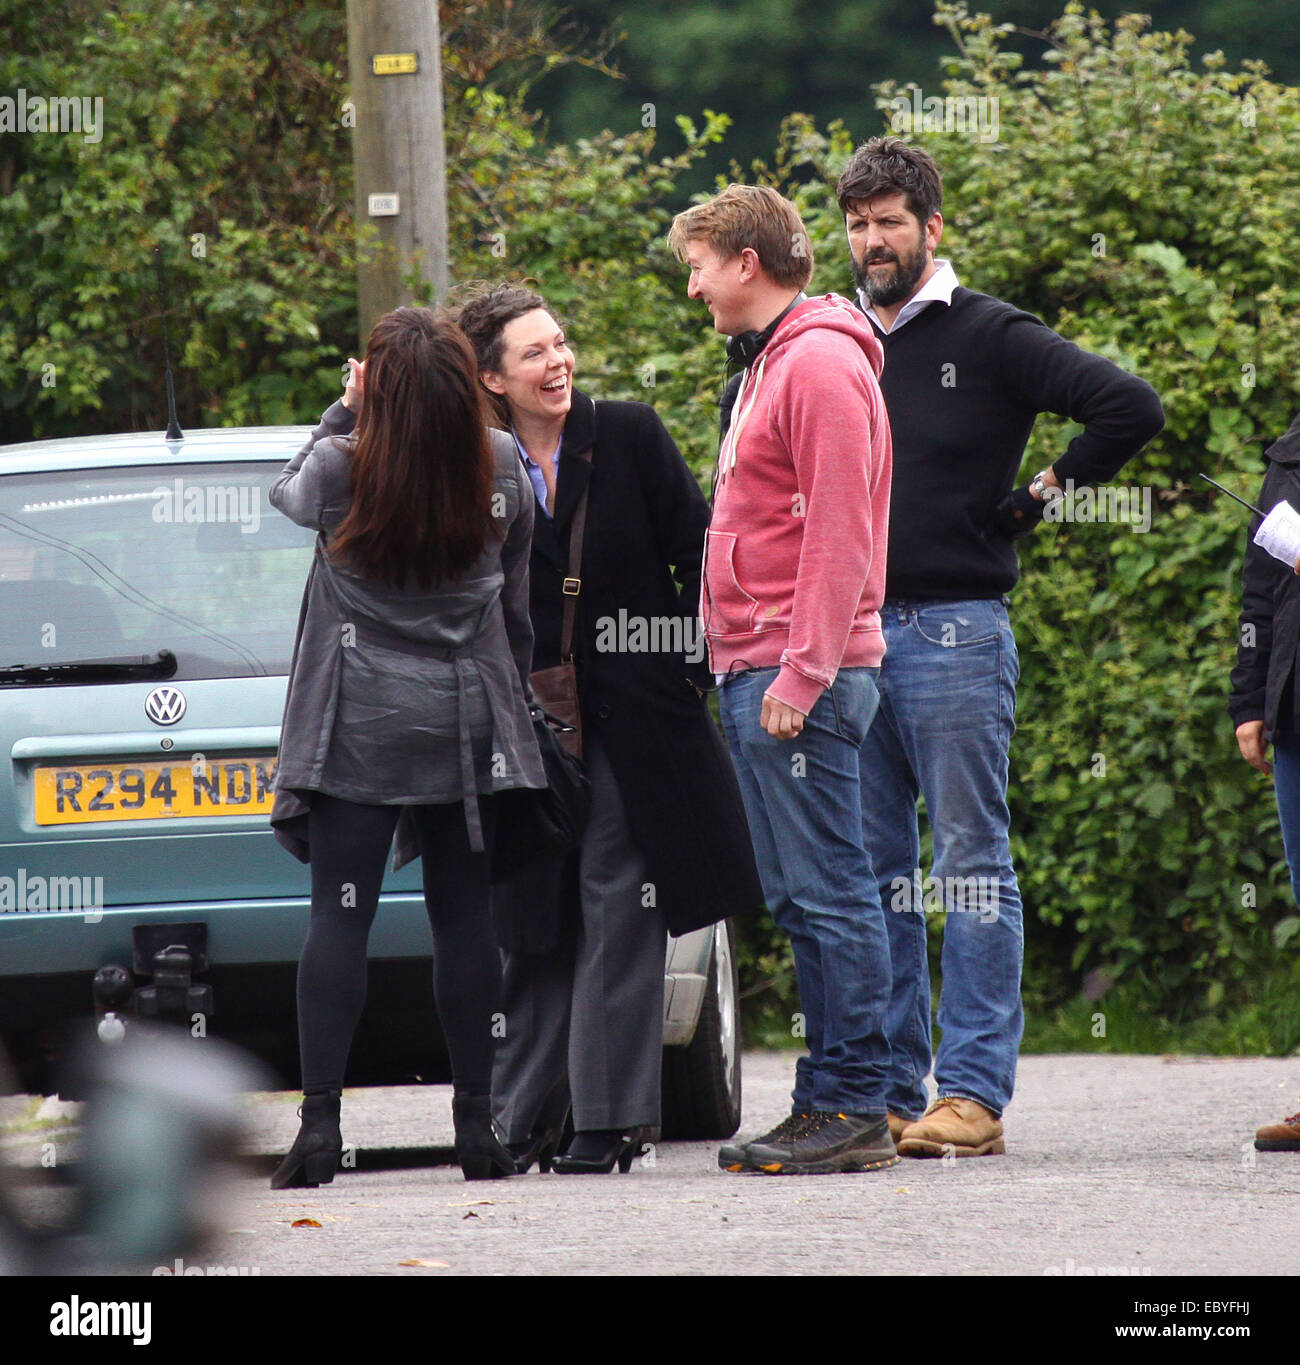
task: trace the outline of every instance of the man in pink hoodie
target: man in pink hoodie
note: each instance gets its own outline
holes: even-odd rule
[[[720,677],[720,710],[746,807],[764,890],[775,923],[791,935],[808,1053],[797,1062],[791,1115],[756,1140],[723,1146],[718,1159],[724,1169],[808,1174],[881,1169],[898,1161],[883,1091],[890,1053],[882,1028],[891,985],[886,927],[860,824],[860,751],[877,706],[876,678],[884,651],[879,609],[883,596],[891,468],[890,429],[878,382],[884,350],[855,308],[835,295],[809,299],[802,292],[813,271],[811,245],[795,207],[771,189],[736,185],[676,217],[668,243],[690,269],[688,296],[702,299],[745,373],[720,450],[700,608],[714,672]]]

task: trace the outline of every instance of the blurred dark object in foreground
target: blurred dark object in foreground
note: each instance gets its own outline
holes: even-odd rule
[[[244,1053],[215,1038],[194,1038],[182,1027],[132,1023],[119,1042],[104,1043],[89,1028],[70,1050],[65,1085],[85,1100],[80,1143],[82,1155],[72,1174],[75,1212],[59,1225],[36,1226],[20,1214],[13,1193],[13,1170],[0,1163],[0,1274],[140,1273],[198,1251],[217,1229],[243,1127],[240,1092],[267,1088],[268,1075]],[[0,1058],[0,1092],[9,1093],[8,1068]]]

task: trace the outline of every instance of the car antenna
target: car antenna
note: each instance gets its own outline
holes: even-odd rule
[[[157,271],[161,309],[162,332],[164,351],[165,379],[168,403],[169,419],[165,438],[168,442],[184,440],[184,434],[180,428],[177,415],[173,375],[170,363],[170,358],[167,323],[167,308],[165,282],[161,252],[159,247],[154,247]]]
[[[1203,473],[1199,473],[1199,477],[1211,484],[1217,489],[1232,498],[1246,508],[1261,517],[1267,516],[1261,509],[1246,501]]]

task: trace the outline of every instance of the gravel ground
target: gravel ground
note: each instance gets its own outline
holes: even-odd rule
[[[317,1190],[271,1192],[265,1175],[296,1133],[296,1094],[247,1095],[250,1153],[226,1205],[218,1238],[195,1263],[248,1275],[397,1276],[637,1274],[1155,1276],[1294,1275],[1298,1264],[1292,1233],[1300,1190],[1300,1153],[1254,1153],[1254,1127],[1294,1111],[1300,1060],[1077,1056],[1030,1056],[1021,1061],[1016,1101],[1006,1116],[1007,1156],[969,1160],[907,1161],[882,1172],[820,1177],[731,1176],[716,1168],[716,1143],[661,1143],[624,1175],[584,1179],[534,1173],[504,1182],[466,1183],[450,1159],[450,1089],[441,1086],[345,1092],[343,1138],[357,1150],[357,1167]],[[76,1106],[13,1096],[0,1103],[7,1158],[24,1167],[23,1201],[35,1210],[53,1207],[40,1164],[76,1158]],[[746,1113],[742,1133],[752,1135],[786,1110],[793,1054],[753,1053],[745,1057]]]

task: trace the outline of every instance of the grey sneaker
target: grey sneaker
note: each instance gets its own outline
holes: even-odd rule
[[[796,1138],[811,1119],[810,1113],[792,1113],[786,1117],[771,1130],[748,1142],[726,1144],[719,1149],[718,1162],[721,1169],[731,1172],[739,1172],[751,1168],[748,1157],[749,1149],[757,1144],[785,1143]]]
[[[780,1142],[749,1144],[746,1152],[749,1167],[770,1174],[810,1174],[871,1171],[897,1165],[900,1159],[885,1117],[869,1118],[830,1111],[814,1111],[799,1133]]]

